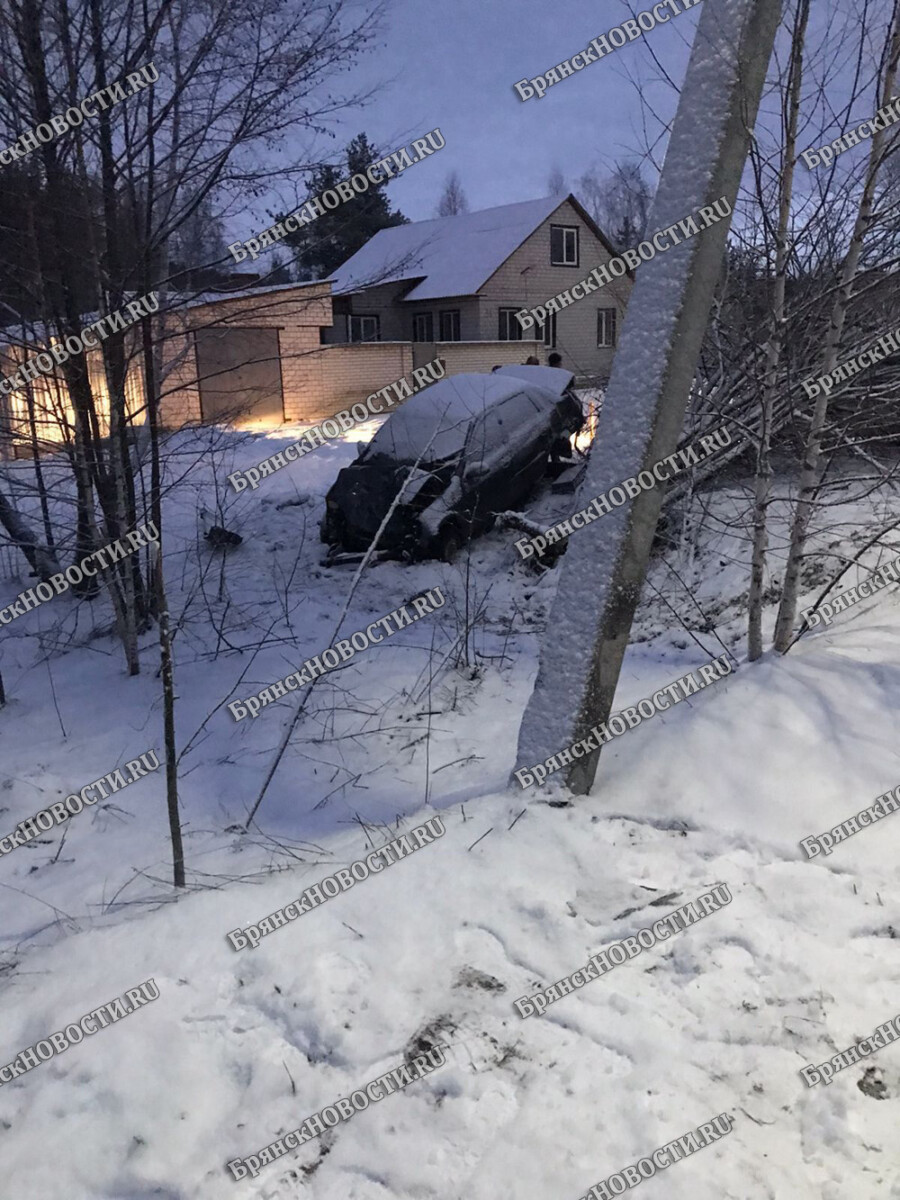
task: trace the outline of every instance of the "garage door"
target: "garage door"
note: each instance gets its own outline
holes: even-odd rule
[[[200,383],[201,411],[205,422],[231,422],[238,425],[278,424],[284,421],[283,399],[278,331],[270,328],[245,328],[220,327],[197,330],[195,334]]]

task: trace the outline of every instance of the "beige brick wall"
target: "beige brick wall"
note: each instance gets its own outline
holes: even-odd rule
[[[521,363],[530,354],[547,359],[538,342],[473,341],[415,345],[406,337],[374,343],[322,345],[320,331],[332,322],[330,284],[314,283],[254,295],[223,299],[169,313],[160,353],[163,372],[161,422],[167,429],[201,421],[200,387],[193,330],[221,325],[249,328],[276,328],[278,333],[285,420],[292,422],[308,422],[326,418],[401,378],[412,378],[413,366],[441,356],[449,374],[489,370],[498,363]],[[53,443],[63,440],[71,423],[71,410],[63,388],[61,401],[51,380],[37,380],[40,440]],[[9,400],[0,416],[4,434],[18,444],[28,435],[23,395]],[[142,375],[140,355],[134,356],[129,381],[129,407],[135,411],[142,403]],[[92,380],[103,420],[105,391],[100,354],[89,355]],[[471,331],[477,306],[472,302],[463,334]],[[412,321],[405,309],[398,328]]]
[[[290,421],[311,419],[331,412],[323,378],[320,327],[332,325],[332,309],[329,283],[311,283],[253,295],[218,300],[170,314],[164,352],[164,393],[161,407],[163,424],[170,428],[202,420],[197,362],[191,330],[226,325],[249,328],[277,328],[279,337],[285,418]]]
[[[536,356],[543,366],[547,362],[543,345],[535,341],[511,342],[490,341],[482,342],[473,341],[426,344],[415,344],[413,348],[416,367],[438,357],[443,360],[447,375],[470,372],[490,372],[495,365],[523,364],[528,356]]]
[[[332,319],[330,284],[315,282],[282,287],[259,293],[218,299],[182,310],[191,327],[227,324],[248,327],[318,326],[330,326]]]
[[[75,416],[61,367],[57,366],[50,372],[37,374],[27,389],[21,388],[4,397],[0,406],[0,458],[30,456],[33,448],[32,419],[38,452],[49,451],[74,438]],[[106,436],[109,426],[109,397],[101,350],[95,349],[87,352],[88,372],[96,409],[100,436]],[[141,359],[135,352],[135,339],[128,333],[125,344],[129,365],[125,388],[126,412],[129,417],[141,421],[144,398]],[[5,376],[13,375],[23,362],[41,353],[41,346],[24,347],[5,345],[0,352],[0,373]]]
[[[480,290],[480,338],[497,338],[500,307],[532,307],[540,304],[587,277],[592,269],[610,260],[611,255],[567,200],[509,257]],[[633,283],[624,277],[559,311],[557,318],[557,352],[561,354],[563,366],[578,375],[609,375],[614,351],[597,347],[597,308],[617,308],[619,333]],[[550,262],[550,225],[576,226],[579,230],[579,267],[552,266]],[[542,348],[540,359],[544,362],[546,353]]]
[[[324,347],[319,359],[321,365],[323,394],[323,410],[314,416],[329,416],[355,402],[363,400],[372,393],[405,376],[411,377],[413,362],[412,343],[402,342],[358,343]]]
[[[278,333],[285,420],[296,423],[323,419],[403,377],[410,377],[413,365],[412,345],[408,340],[348,345],[322,345],[319,330],[330,325],[333,316],[329,284],[313,283],[250,296],[228,298],[168,313],[161,353],[163,375],[161,423],[170,429],[201,421],[202,411],[193,330],[224,325],[248,328],[276,328]],[[51,445],[64,440],[71,427],[72,414],[65,388],[58,389],[52,378],[39,376],[34,385],[40,441]],[[24,450],[30,442],[25,397],[23,392],[7,399],[0,412],[0,455],[11,455],[20,444]],[[99,351],[89,355],[89,367],[101,417],[101,432],[105,431],[105,383]],[[134,411],[143,403],[140,355],[133,358],[129,382],[129,407]],[[19,351],[8,350],[4,373],[15,369]]]
[[[323,356],[318,327],[289,327],[279,330],[279,340],[284,410],[284,418],[288,421],[304,421],[312,419],[327,407],[323,377]]]
[[[200,393],[197,378],[197,365],[193,340],[190,334],[172,331],[167,333],[162,349],[162,377],[160,411],[160,423],[167,428],[177,428],[184,424],[201,421]]]
[[[168,370],[163,407],[165,424],[171,427],[201,419],[196,357],[189,330],[223,324],[239,327],[273,327],[278,329],[285,421],[304,422],[323,419],[410,373],[412,366],[412,350],[408,341],[334,345],[322,345],[319,328],[328,327],[332,319],[330,285],[315,283],[259,296],[230,299],[192,308],[177,318],[179,327],[167,340],[166,359]]]

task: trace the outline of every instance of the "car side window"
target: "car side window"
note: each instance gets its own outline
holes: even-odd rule
[[[463,460],[468,463],[479,460],[492,453],[500,443],[500,435],[503,429],[497,425],[492,409],[488,409],[485,413],[473,420],[466,439],[463,456]]]
[[[511,429],[516,430],[533,423],[536,417],[544,412],[536,400],[525,393],[519,393],[502,402],[498,407],[498,418],[506,427],[507,434]]]
[[[519,393],[491,407],[473,421],[466,443],[465,458],[469,462],[495,454],[512,443],[523,429],[530,427],[542,411],[537,403],[524,393]]]

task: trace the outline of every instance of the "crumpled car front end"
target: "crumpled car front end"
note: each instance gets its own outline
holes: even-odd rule
[[[403,494],[385,526],[378,543],[378,550],[416,555],[423,552],[429,535],[419,522],[419,515],[445,490],[453,474],[453,463],[447,463],[425,470],[381,456],[375,456],[362,463],[355,463],[341,471],[326,498],[326,512],[322,528],[322,540],[351,552],[367,550],[401,490]]]

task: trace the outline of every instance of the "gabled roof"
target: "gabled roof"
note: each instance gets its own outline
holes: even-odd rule
[[[609,249],[607,240],[573,197],[554,197],[527,201],[459,215],[392,227],[378,232],[356,253],[333,273],[333,294],[337,295],[388,282],[418,281],[403,299],[412,302],[445,297],[474,295],[517,248],[557,209],[568,199]]]

